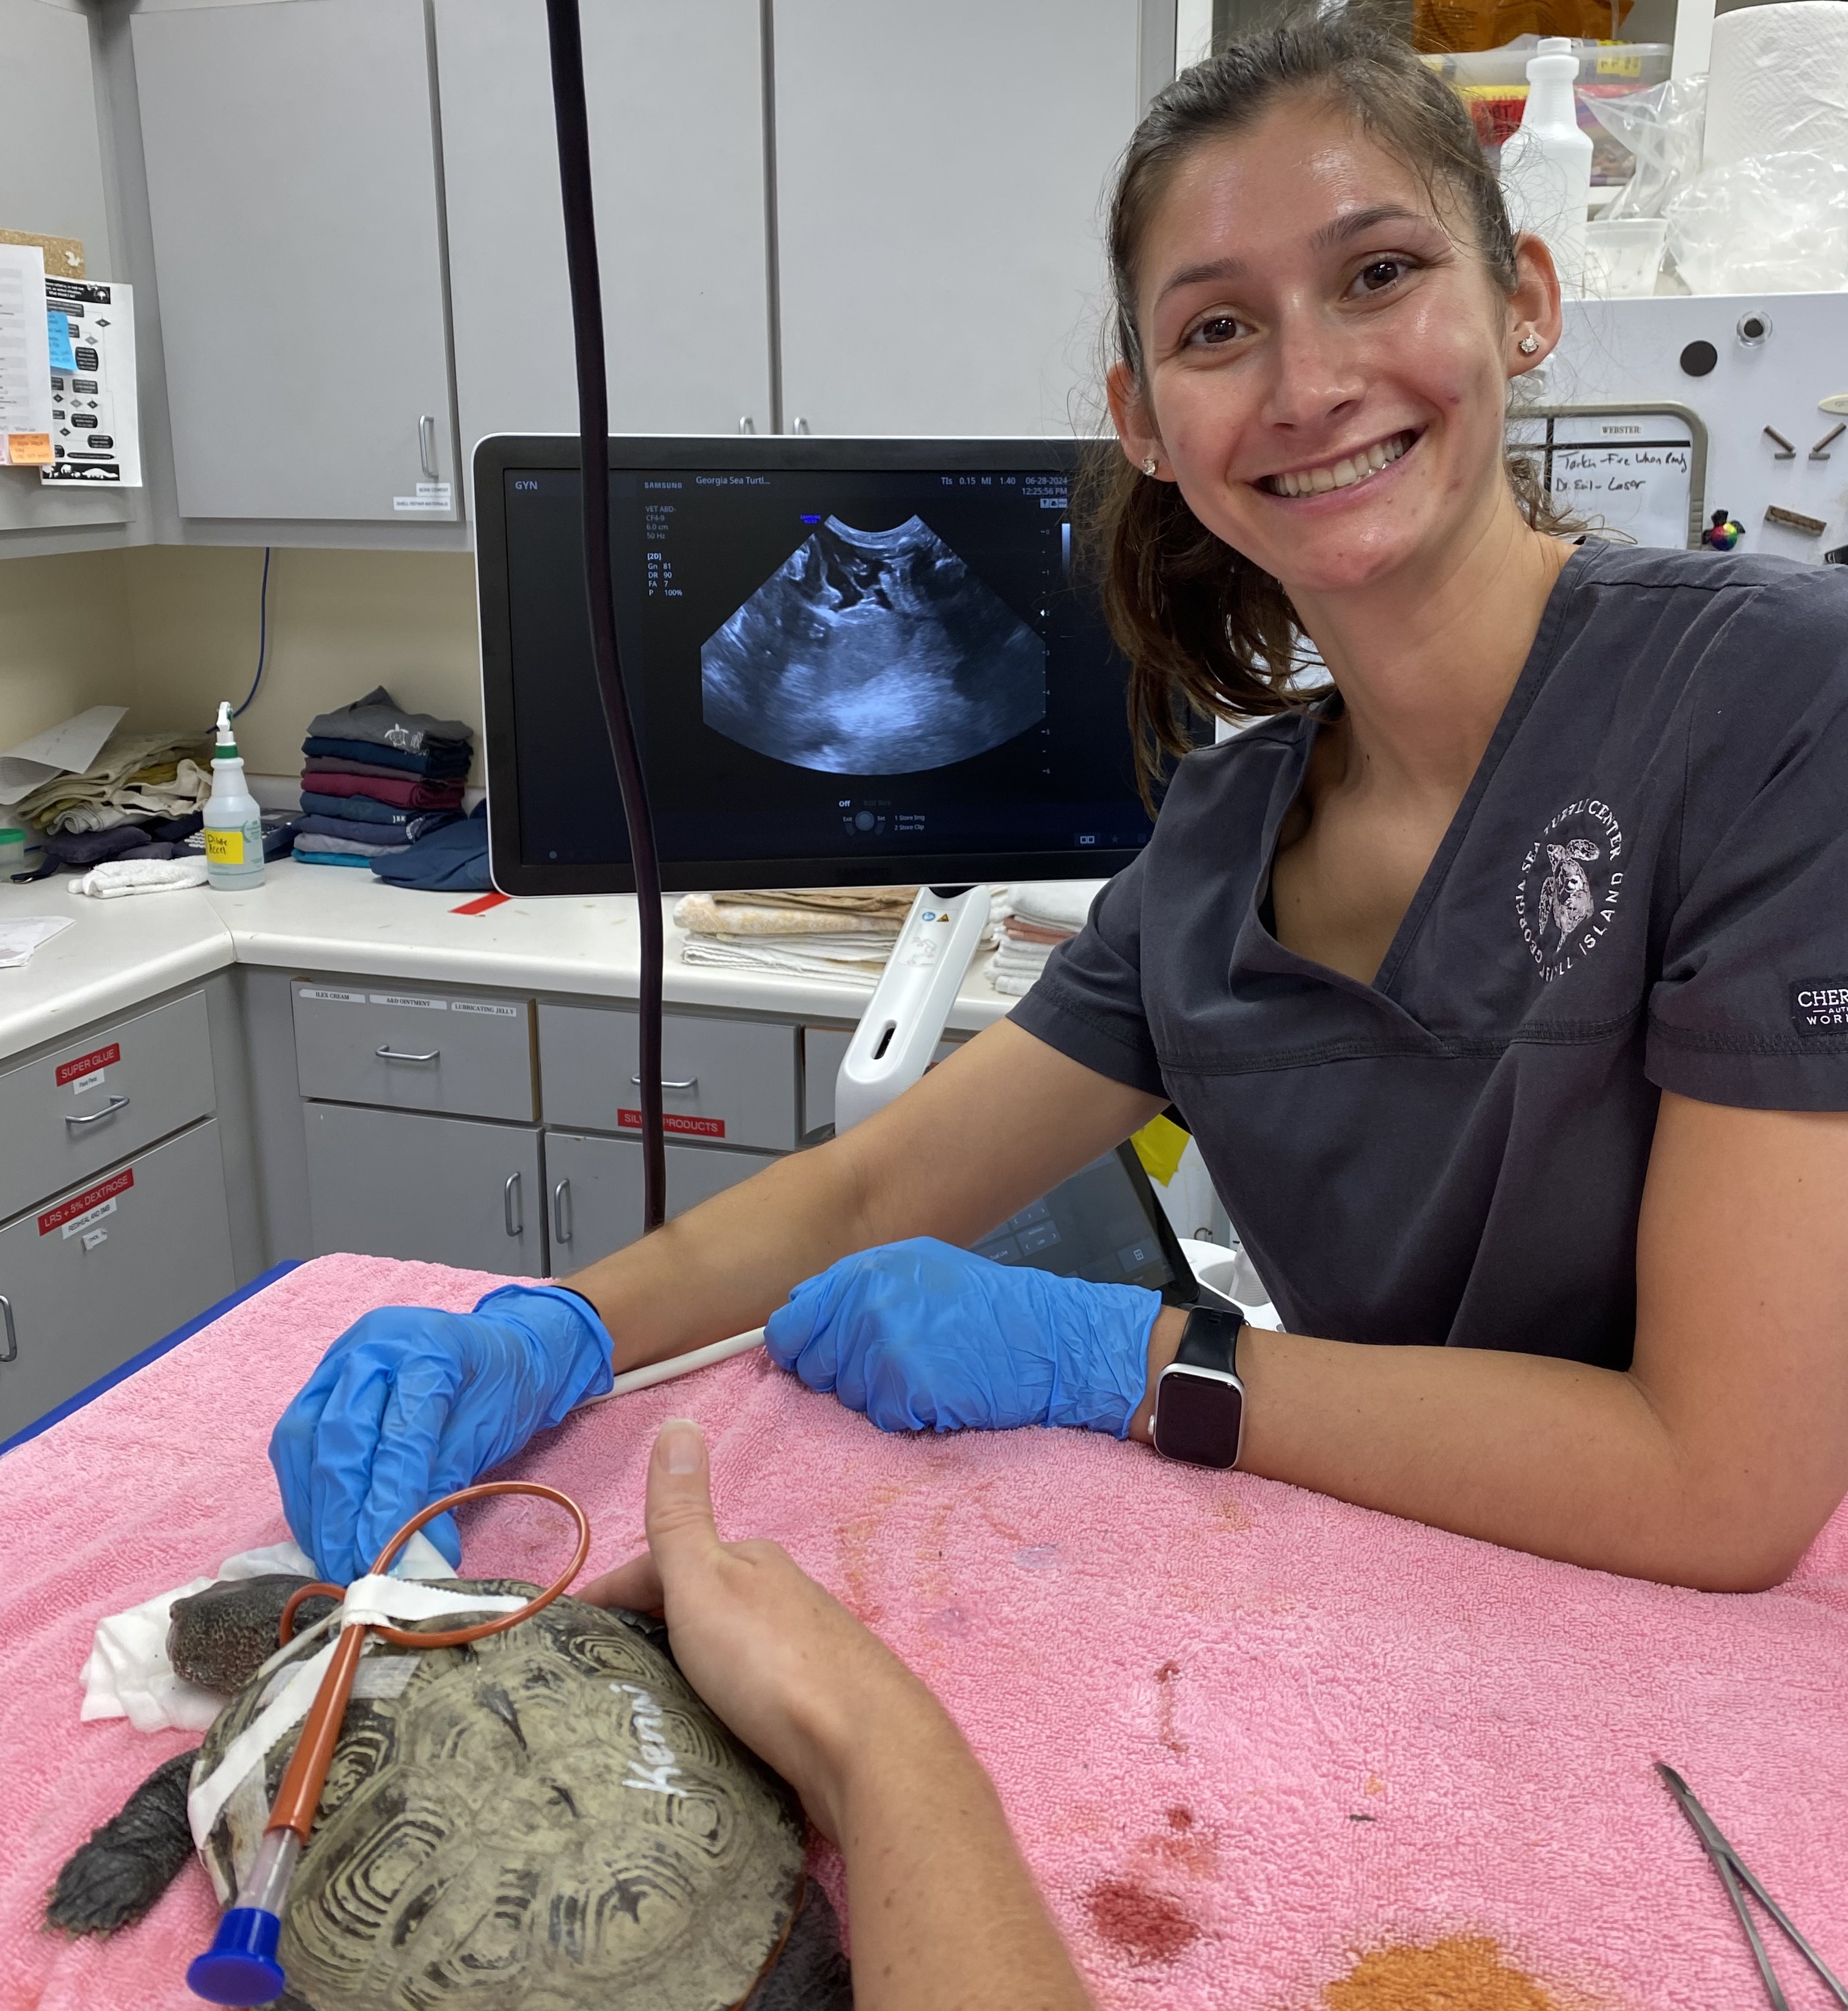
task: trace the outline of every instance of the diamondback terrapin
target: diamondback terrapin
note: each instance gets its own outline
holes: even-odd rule
[[[728,1733],[679,1674],[656,1622],[563,1598],[510,1630],[465,1647],[416,1652],[377,1645],[364,1657],[310,1842],[289,1895],[279,1955],[290,1984],[285,2011],[850,2011],[851,1987],[826,1895],[805,1878],[803,1819],[792,1792]],[[187,1785],[203,1782],[317,1643],[304,1640],[254,1681],[293,1579],[224,1583],[175,1605],[169,1653],[182,1676],[241,1684],[195,1754],[166,1763],[65,1866],[47,1911],[50,1924],[73,1931],[105,1931],[140,1917],[185,1860]],[[249,1868],[299,1725],[230,1794],[200,1851],[224,1905]],[[534,1595],[516,1581],[453,1581],[455,1589]],[[453,1614],[407,1628],[438,1632],[457,1623]]]

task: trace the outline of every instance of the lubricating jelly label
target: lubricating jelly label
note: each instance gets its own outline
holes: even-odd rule
[[[245,860],[243,834],[241,830],[208,830],[204,833],[205,854],[209,863],[221,865],[242,865]]]

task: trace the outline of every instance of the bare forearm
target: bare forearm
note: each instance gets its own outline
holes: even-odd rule
[[[1718,1589],[1754,1589],[1782,1575],[1790,1560],[1768,1559],[1743,1475],[1724,1489],[1714,1479],[1725,1467],[1674,1435],[1631,1376],[1567,1361],[1492,1351],[1356,1345],[1248,1328],[1240,1338],[1238,1367],[1248,1392],[1243,1468],[1419,1522],[1554,1558],[1633,1576]],[[1178,1344],[1182,1315],[1164,1314],[1152,1341],[1150,1387]],[[1146,1401],[1134,1429],[1147,1438],[1151,1402]]]
[[[1083,2011],[1091,2003],[1015,1845],[992,1783],[954,1728],[931,1705],[937,1724],[885,1742],[857,1768],[844,1796],[839,1835],[848,1872],[855,2011]]]
[[[897,1101],[837,1141],[791,1156],[567,1281],[595,1303],[613,1337],[617,1371],[660,1360],[762,1323],[794,1286],[849,1252],[916,1234],[968,1244],[1135,1129],[1160,1102],[1094,1075],[1004,1021],[990,1027]]]

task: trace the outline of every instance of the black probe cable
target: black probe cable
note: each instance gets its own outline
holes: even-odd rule
[[[609,528],[608,411],[603,322],[594,215],[581,30],[577,0],[547,0],[547,19],[567,265],[570,289],[579,409],[583,534],[588,616],[599,696],[617,776],[633,867],[640,933],[639,1081],[645,1180],[644,1233],[661,1226],[666,1212],[662,1097],[662,1008],[663,946],[660,874],[651,811],[628,699],[621,674],[615,616]]]

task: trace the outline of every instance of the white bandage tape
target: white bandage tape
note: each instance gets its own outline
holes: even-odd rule
[[[230,1795],[286,1734],[307,1716],[336,1645],[331,1639],[297,1669],[279,1692],[228,1746],[213,1771],[190,1790],[188,1799],[189,1821],[196,1845],[202,1848]],[[339,1627],[438,1617],[442,1614],[515,1611],[528,1602],[523,1595],[466,1593],[413,1581],[369,1575],[350,1586],[339,1616]]]

